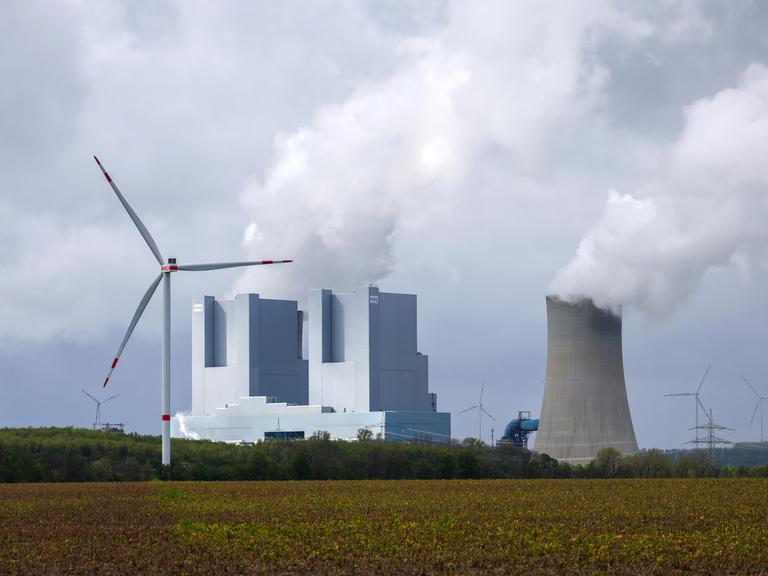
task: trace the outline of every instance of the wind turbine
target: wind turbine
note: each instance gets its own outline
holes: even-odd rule
[[[84,390],[82,390],[83,393],[93,400],[96,404],[96,416],[95,427],[99,427],[101,423],[100,420],[100,411],[101,405],[119,396],[119,394],[116,394],[102,401],[97,400],[96,398]]]
[[[220,263],[178,265],[175,258],[164,259],[156,243],[143,223],[128,203],[96,156],[93,156],[105,177],[160,265],[160,273],[152,282],[140,301],[102,386],[106,386],[113,371],[127,342],[147,305],[161,281],[163,282],[163,325],[162,348],[162,466],[170,466],[170,358],[170,301],[171,273],[179,271],[206,271],[249,266],[289,263],[293,260],[268,260]]]
[[[496,421],[494,417],[485,410],[483,402],[483,394],[484,390],[485,382],[483,382],[481,388],[480,394],[479,403],[463,410],[458,414],[462,414],[476,409],[478,410],[479,430],[479,440],[483,441],[482,440],[482,419],[483,413],[494,421]]]
[[[746,378],[743,374],[742,378],[754,393],[757,398],[757,401],[749,423],[749,427],[751,427],[759,408],[760,412],[761,420],[760,429],[761,427],[760,441],[762,445],[764,438],[763,436],[764,430],[763,418],[764,414],[763,407],[762,405],[764,400],[768,398],[768,396],[761,396],[757,391]]]
[[[695,392],[686,392],[682,393],[666,394],[665,397],[678,396],[695,396],[695,418],[696,442],[699,442],[699,407],[704,411],[705,417],[708,413],[707,410],[699,398],[699,394],[705,380],[711,368],[711,364],[707,366],[707,367],[698,387]]]

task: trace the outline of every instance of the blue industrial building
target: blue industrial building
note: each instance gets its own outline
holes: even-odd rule
[[[512,420],[505,426],[504,433],[500,441],[502,443],[508,443],[527,450],[529,435],[539,430],[539,419],[532,419],[530,415],[530,411],[520,411],[517,418]]]

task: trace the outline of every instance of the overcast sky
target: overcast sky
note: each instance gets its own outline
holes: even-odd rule
[[[173,412],[190,408],[190,297],[201,292],[222,297],[245,291],[302,299],[308,288],[346,289],[375,282],[382,290],[418,294],[420,351],[430,357],[430,389],[438,393],[439,410],[451,411],[454,436],[477,435],[477,418],[456,413],[476,402],[482,380],[486,382],[486,401],[497,431],[520,410],[540,411],[546,355],[546,293],[588,294],[604,306],[623,306],[625,371],[631,411],[640,447],[676,448],[692,437],[693,403],[663,394],[695,389],[708,363],[713,365],[701,397],[734,441],[759,439],[759,418],[748,428],[755,398],[739,376],[743,372],[762,393],[768,393],[768,250],[768,5],[743,1],[702,2],[316,1],[309,2],[63,1],[5,0],[0,12],[0,426],[90,425],[95,410],[80,388],[96,395],[136,304],[156,273],[157,264],[92,161],[97,153],[164,252],[185,262],[294,257],[293,266],[173,277]],[[130,431],[160,433],[160,300],[150,304],[109,385],[120,397],[104,408],[104,419],[125,422]]]

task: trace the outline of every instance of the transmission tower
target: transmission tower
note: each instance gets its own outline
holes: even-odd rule
[[[705,450],[705,456],[710,469],[714,471],[716,464],[716,453],[715,451],[718,446],[730,445],[732,442],[717,436],[717,432],[724,430],[733,430],[732,428],[728,428],[715,423],[713,419],[712,409],[710,409],[708,415],[708,423],[691,428],[691,430],[696,430],[696,438],[686,443],[692,444],[699,448],[703,447]],[[700,436],[699,429],[704,432],[703,437]]]

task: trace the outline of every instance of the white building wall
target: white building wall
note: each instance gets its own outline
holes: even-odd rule
[[[240,403],[217,409],[212,416],[176,416],[172,418],[171,429],[173,438],[190,438],[232,442],[255,442],[263,440],[267,432],[284,431],[302,431],[306,439],[318,431],[328,432],[332,439],[354,440],[360,428],[366,428],[384,440],[406,442],[422,439],[434,442],[448,442],[450,438],[450,414],[430,412],[335,412],[317,405],[291,406],[281,403],[268,403],[266,397],[241,398]]]
[[[216,409],[237,402],[243,397],[263,395],[298,404],[307,404],[307,361],[299,358],[297,302],[262,299],[256,294],[241,294],[230,300],[217,300],[209,296],[197,296],[193,298],[192,317],[192,416],[212,415]]]

